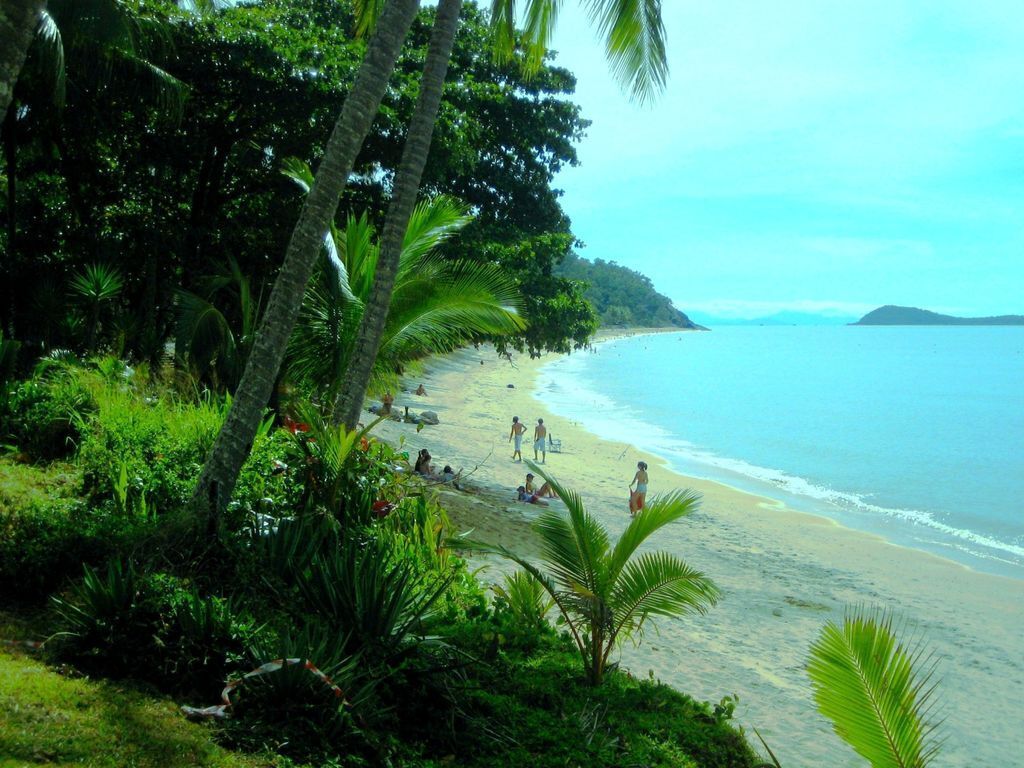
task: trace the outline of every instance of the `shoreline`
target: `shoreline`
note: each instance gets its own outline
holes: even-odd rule
[[[945,761],[949,764],[1012,764],[1021,747],[1012,725],[1023,715],[1019,692],[1024,684],[1024,581],[985,573],[930,553],[888,542],[883,538],[721,483],[678,475],[661,458],[621,442],[604,440],[554,413],[533,396],[539,370],[554,358],[501,360],[489,350],[466,350],[426,362],[422,379],[429,394],[422,398],[401,392],[397,404],[437,412],[442,423],[415,433],[415,426],[389,422],[378,427],[375,434],[395,443],[403,438],[411,452],[426,445],[439,465],[477,469],[470,479],[484,490],[450,512],[456,525],[475,528],[474,538],[494,541],[531,555],[535,549],[528,526],[537,509],[513,501],[513,490],[528,468],[511,460],[507,437],[512,414],[530,426],[541,416],[566,452],[549,454],[546,469],[582,493],[587,507],[616,537],[628,521],[625,490],[638,459],[650,464],[652,494],[690,486],[704,495],[701,511],[675,526],[655,546],[675,551],[715,580],[724,593],[724,600],[707,615],[660,622],[639,647],[623,646],[619,661],[638,675],[648,671],[699,699],[716,701],[728,693],[741,695],[736,717],[746,728],[757,727],[786,763],[863,765],[815,711],[803,667],[807,648],[827,619],[840,620],[845,605],[888,605],[924,635],[940,659],[939,694],[947,706]],[[976,703],[993,699],[1007,702],[1011,711],[996,723]],[[493,578],[511,567],[486,560]],[[525,456],[532,458],[531,440],[526,439]],[[445,490],[444,504],[449,507],[452,492]]]
[[[994,556],[986,557],[967,550],[959,554],[951,551],[956,542],[935,540],[931,549],[916,543],[907,536],[899,537],[900,530],[885,530],[886,519],[872,527],[869,520],[858,521],[868,525],[862,527],[849,519],[853,513],[836,507],[832,508],[821,498],[803,495],[788,488],[772,486],[765,480],[740,474],[735,470],[719,469],[717,474],[710,468],[703,468],[691,458],[692,468],[686,466],[687,460],[671,459],[659,453],[657,447],[643,447],[630,443],[629,447],[639,455],[651,457],[666,471],[691,483],[711,483],[751,497],[762,508],[776,507],[789,513],[814,517],[861,535],[873,537],[890,546],[939,559],[949,565],[964,568],[974,573],[1024,582],[1024,572],[1017,563]],[[611,332],[595,337],[593,347],[639,336],[688,331],[669,328],[631,329],[622,333]],[[559,354],[536,367],[533,397],[548,413],[556,414],[552,407],[543,403],[543,394],[537,382],[548,367],[565,358]],[[625,441],[613,436],[599,434],[564,413],[555,416],[579,426],[598,440],[626,445]],[[973,533],[973,540],[984,546],[993,547],[984,538],[985,534]],[[904,518],[903,523],[910,526],[910,521]],[[1000,552],[994,547],[991,552]]]

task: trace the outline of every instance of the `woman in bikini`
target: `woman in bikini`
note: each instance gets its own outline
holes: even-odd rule
[[[525,488],[528,493],[536,493],[537,496],[542,497],[555,498],[556,496],[549,483],[545,482],[539,489],[535,489],[534,476],[532,473],[527,473],[525,481]]]
[[[647,464],[641,460],[637,465],[638,469],[633,479],[630,484],[630,498],[629,502],[630,514],[634,515],[643,510],[645,501],[648,483]],[[636,487],[634,491],[634,483]]]

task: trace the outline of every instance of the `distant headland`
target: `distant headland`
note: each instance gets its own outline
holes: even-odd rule
[[[965,326],[1024,325],[1024,315],[1009,315],[990,317],[968,318],[945,315],[918,308],[886,305],[868,313],[852,325],[954,325]]]

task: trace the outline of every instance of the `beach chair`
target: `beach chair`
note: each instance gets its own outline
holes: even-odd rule
[[[559,439],[549,439],[549,448],[550,452],[557,453],[562,453],[562,441]]]

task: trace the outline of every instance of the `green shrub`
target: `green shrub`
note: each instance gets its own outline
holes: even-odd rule
[[[83,371],[74,363],[44,359],[36,368],[32,376],[13,389],[9,398],[7,422],[4,432],[12,437],[16,445],[34,459],[48,461],[71,455],[80,441],[85,420],[97,408],[93,393],[83,377]]]
[[[253,667],[278,659],[308,660],[342,691],[342,697],[301,664],[289,665],[248,680],[232,694],[234,716],[227,726],[226,735],[229,742],[250,749],[260,749],[271,745],[283,754],[301,758],[314,758],[347,750],[346,741],[357,734],[352,717],[359,714],[372,700],[374,684],[362,669],[357,658],[347,653],[348,638],[333,627],[311,619],[300,627],[290,627],[276,636],[265,635],[252,645],[250,652]]]
[[[220,404],[207,400],[192,404],[170,396],[145,398],[128,387],[108,386],[97,392],[98,411],[88,422],[78,456],[82,468],[86,495],[97,502],[110,501],[113,509],[117,509],[115,487],[122,471],[139,498],[145,493],[147,509],[155,509],[157,513],[178,509],[188,500],[202,464],[222,422],[223,410]]]
[[[81,504],[58,501],[28,501],[15,510],[0,510],[0,597],[13,603],[30,604],[42,600],[63,586],[65,582],[80,575],[84,564],[101,565],[145,531],[143,526],[125,525]]]
[[[217,696],[229,671],[250,665],[249,648],[260,639],[262,629],[238,610],[232,601],[214,596],[203,596],[185,580],[168,574],[140,575],[132,564],[114,560],[101,572],[85,566],[83,579],[67,599],[53,599],[62,625],[57,646],[58,656],[88,671],[113,677],[129,677],[154,683],[165,690],[207,698]]]

